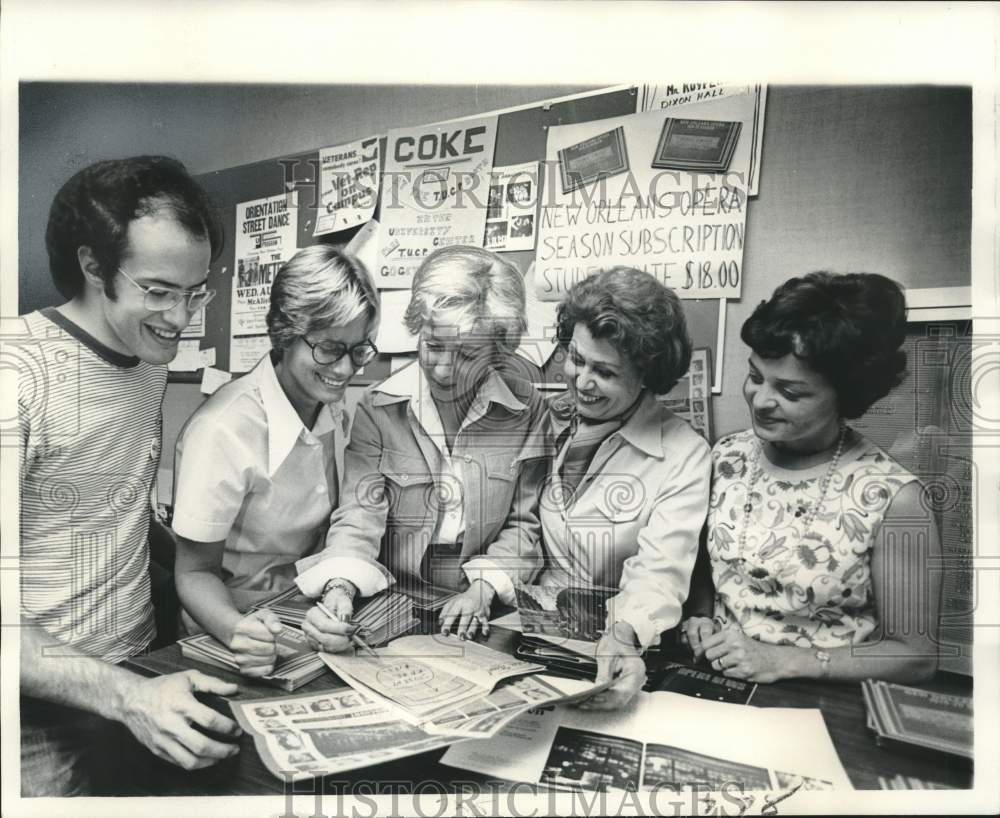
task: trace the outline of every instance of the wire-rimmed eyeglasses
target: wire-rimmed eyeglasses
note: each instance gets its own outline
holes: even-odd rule
[[[186,290],[155,286],[146,286],[138,283],[119,266],[118,271],[135,287],[144,293],[144,307],[151,311],[160,312],[170,310],[183,300],[187,300],[187,308],[189,312],[196,312],[207,305],[216,296],[216,289],[207,289]]]

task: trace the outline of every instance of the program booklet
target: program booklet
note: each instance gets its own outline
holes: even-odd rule
[[[720,173],[728,169],[738,142],[742,126],[742,121],[723,121],[667,117],[665,122],[652,164],[654,168],[672,169],[710,173]]]
[[[868,712],[868,726],[876,733],[876,741],[880,744],[897,748],[908,747],[945,754],[971,760],[973,756],[973,718],[971,697],[937,693],[923,689],[869,679],[862,683],[862,691]]]
[[[259,679],[263,682],[291,692],[326,672],[326,667],[318,653],[311,648],[302,632],[286,625],[276,638],[278,657],[272,673]],[[185,657],[236,673],[241,673],[233,653],[220,642],[206,632],[177,641],[182,653]]]
[[[467,702],[491,693],[500,681],[544,670],[544,665],[525,662],[470,640],[436,634],[404,637],[374,651],[374,656],[362,652],[334,654],[322,653],[322,658],[335,673],[356,689],[372,692],[390,701],[421,722],[430,720]]]
[[[619,589],[600,586],[571,586],[562,588],[536,585],[516,585],[515,590],[521,631],[592,659],[596,656],[597,644],[604,632],[607,619],[607,607],[610,600],[619,593]]]

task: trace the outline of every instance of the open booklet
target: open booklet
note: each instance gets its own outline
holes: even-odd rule
[[[604,632],[608,615],[608,606],[614,604],[614,597],[619,593],[618,589],[601,586],[580,586],[558,587],[519,584],[515,586],[517,610],[492,620],[490,624],[514,630],[531,636],[533,642],[543,641],[556,645],[560,648],[591,660],[596,660],[599,641]],[[591,669],[597,669],[594,661]]]
[[[491,692],[499,682],[510,678],[544,670],[544,665],[525,662],[477,643],[439,634],[403,637],[382,648],[376,648],[374,657],[362,652],[320,655],[329,667],[343,679],[353,686],[369,690],[391,701],[417,719],[430,720],[469,701],[475,700]]]
[[[667,692],[641,693],[622,711],[603,712],[572,709],[536,710],[509,724],[490,740],[455,745],[441,758],[442,763],[497,778],[561,788],[596,790],[636,790],[692,786],[715,790],[733,786],[745,792],[798,789],[852,789],[819,710],[791,708],[758,708],[697,699]]]
[[[303,596],[296,587],[292,587],[259,603],[252,610],[269,610],[275,613],[284,626],[276,638],[277,659],[272,673],[260,679],[264,682],[291,692],[326,672],[327,666],[316,651],[311,648],[300,628],[306,614],[315,601]],[[379,645],[410,631],[420,623],[413,614],[411,599],[391,589],[363,600],[352,617],[352,621],[358,628],[359,635],[372,645]],[[223,644],[207,633],[201,633],[178,640],[182,653],[185,657],[236,673],[240,672],[234,654]]]
[[[276,777],[284,781],[328,775],[401,758],[439,748],[458,741],[490,738],[510,723],[541,707],[574,701],[604,688],[574,680],[529,675],[502,683],[490,693],[458,707],[434,721],[420,722],[390,701],[371,692],[346,687],[309,694],[230,702],[236,720],[252,737],[266,768]]]

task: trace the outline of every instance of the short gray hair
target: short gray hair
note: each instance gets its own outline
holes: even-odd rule
[[[406,310],[404,319],[410,334],[417,335],[424,324],[432,322],[454,327],[463,332],[487,333],[494,338],[499,348],[511,351],[515,350],[526,327],[524,278],[516,267],[496,254],[477,247],[455,245],[435,250],[422,262],[413,279],[411,300]]]
[[[379,316],[379,298],[368,271],[359,260],[335,247],[319,244],[300,250],[279,269],[272,285],[269,309],[266,320],[272,347],[279,351],[286,349],[299,338],[332,326],[346,324],[363,314],[367,314],[371,332],[376,329]]]

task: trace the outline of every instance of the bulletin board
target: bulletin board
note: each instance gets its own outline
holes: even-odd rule
[[[200,349],[215,348],[215,368],[230,370],[230,315],[234,267],[236,207],[239,203],[296,190],[299,204],[297,247],[302,248],[318,243],[347,244],[360,227],[320,236],[313,235],[319,200],[319,152],[325,145],[310,151],[271,158],[254,163],[207,173],[196,177],[211,197],[225,236],[223,252],[210,266],[208,286],[218,291],[206,311],[204,334],[200,342]],[[609,118],[635,113],[638,88],[632,87],[579,96],[569,99],[501,113],[498,117],[494,167],[544,160],[546,151],[547,131],[549,127]],[[715,345],[720,301],[710,299],[703,301],[690,300],[683,303],[694,335],[705,334],[706,338],[696,337],[694,343]],[[379,382],[390,374],[390,356],[380,356],[351,381],[353,386]],[[535,251],[501,252],[523,272],[528,269]],[[200,372],[171,372],[171,382],[200,382]],[[384,170],[387,139],[380,140],[380,162]],[[536,380],[545,377],[536,371]]]

